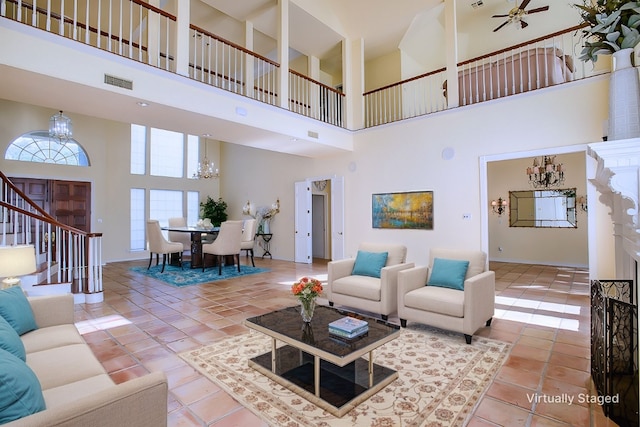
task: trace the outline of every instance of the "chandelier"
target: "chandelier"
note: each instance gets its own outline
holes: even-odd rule
[[[73,127],[70,118],[64,115],[62,111],[59,111],[59,113],[55,114],[50,118],[49,123],[49,137],[57,139],[61,141],[66,141],[72,138],[73,131]]]
[[[535,188],[541,187],[546,188],[558,186],[564,183],[564,169],[562,163],[556,163],[555,156],[542,156],[540,162],[537,157],[533,159],[533,165],[526,168],[526,173],[529,177],[529,183]]]
[[[197,171],[194,173],[193,178],[196,179],[208,179],[217,178],[220,176],[219,171],[215,166],[213,162],[209,161],[207,154],[207,141],[205,138],[205,155],[203,160],[198,163]]]

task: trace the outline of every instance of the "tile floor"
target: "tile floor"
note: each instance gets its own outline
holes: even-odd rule
[[[326,261],[308,265],[256,258],[256,266],[271,269],[268,273],[247,276],[232,280],[182,288],[173,287],[129,271],[133,265],[146,265],[145,261],[110,263],[104,269],[105,299],[103,303],[76,306],[77,326],[114,380],[119,383],[154,370],[164,370],[169,380],[168,426],[236,426],[249,427],[266,425],[261,420],[239,404],[212,382],[200,375],[178,357],[178,353],[204,345],[228,335],[241,334],[248,330],[241,324],[245,318],[295,304],[289,289],[294,280],[308,274],[326,280]],[[491,327],[479,330],[477,334],[513,343],[511,354],[476,407],[467,426],[588,426],[593,427],[614,426],[597,405],[574,403],[529,402],[533,393],[543,396],[594,394],[590,385],[589,330],[589,280],[586,270],[535,265],[491,263],[491,269],[496,272],[496,313]],[[399,322],[397,317],[390,316],[390,321]]]

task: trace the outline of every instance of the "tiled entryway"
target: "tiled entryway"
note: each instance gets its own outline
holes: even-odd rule
[[[263,422],[210,381],[199,374],[178,357],[178,353],[204,345],[228,335],[242,334],[248,330],[241,324],[245,318],[295,304],[290,292],[291,283],[304,275],[326,279],[326,263],[319,262],[309,265],[256,258],[256,266],[271,269],[268,273],[246,276],[237,279],[181,288],[177,288],[129,271],[133,265],[145,265],[146,261],[111,263],[104,268],[105,302],[98,304],[76,306],[77,325],[113,379],[119,383],[154,370],[164,370],[169,380],[168,422],[170,426],[264,426]],[[571,404],[550,402],[556,396],[594,395],[590,386],[589,331],[589,281],[587,271],[581,269],[491,262],[491,269],[496,272],[496,314],[491,327],[481,329],[477,334],[513,343],[512,352],[474,411],[468,426],[613,426],[598,406],[575,401]],[[390,321],[398,322],[397,317],[390,317]]]

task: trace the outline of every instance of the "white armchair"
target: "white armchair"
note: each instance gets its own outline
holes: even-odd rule
[[[487,270],[487,255],[481,251],[458,250],[434,248],[430,250],[430,262],[428,267],[420,266],[405,270],[398,273],[398,313],[402,327],[406,327],[408,320],[430,325],[439,328],[459,332],[464,334],[467,344],[471,343],[473,334],[482,326],[490,326],[494,314],[495,298],[495,272]],[[463,290],[439,286],[435,284],[428,284],[433,271],[434,262],[436,258],[447,260],[457,260],[470,261],[464,277]]]
[[[358,250],[363,252],[378,254],[386,252],[387,257],[383,267],[379,271],[379,278],[367,275],[353,274],[356,258],[332,261],[328,265],[328,281],[325,291],[330,305],[338,304],[374,313],[379,313],[383,320],[387,320],[389,315],[397,310],[397,279],[399,271],[413,267],[413,263],[406,263],[407,248],[402,245],[390,244],[362,243]]]
[[[233,256],[234,263],[237,263],[238,272],[240,272],[240,262],[239,260],[241,248],[242,230],[242,221],[238,220],[234,221],[229,220],[221,223],[220,230],[215,240],[211,243],[202,245],[202,271],[205,271],[205,259],[206,253],[217,256],[219,275],[221,275],[222,271],[223,258],[226,256]]]

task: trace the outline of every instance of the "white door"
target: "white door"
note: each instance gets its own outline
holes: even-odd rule
[[[333,177],[331,180],[331,252],[332,250],[331,259],[336,260],[344,259],[345,255],[344,242],[344,177],[340,176],[341,177]]]
[[[295,262],[312,264],[312,238],[311,234],[312,230],[312,194],[309,181],[295,182]]]

